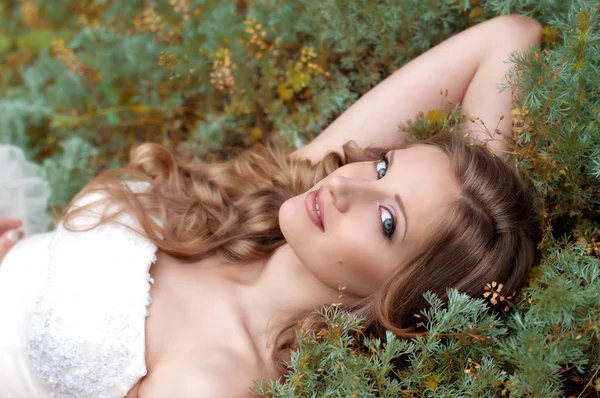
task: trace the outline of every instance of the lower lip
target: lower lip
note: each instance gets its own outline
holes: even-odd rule
[[[316,198],[320,190],[315,191],[311,192],[306,196],[305,201],[305,205],[308,215],[311,220],[320,230],[324,232],[324,227],[317,213],[315,203]]]

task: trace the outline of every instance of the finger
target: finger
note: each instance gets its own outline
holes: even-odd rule
[[[22,221],[21,221],[17,219],[0,219],[0,234],[1,234],[10,229],[14,229],[18,228],[22,225]]]
[[[14,229],[13,229],[4,233],[0,238],[0,261],[2,261],[8,252],[23,235],[23,233]]]

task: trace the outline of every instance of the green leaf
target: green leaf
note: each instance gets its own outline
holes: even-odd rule
[[[53,128],[58,128],[62,127],[73,126],[77,124],[78,118],[73,116],[62,114],[53,114],[51,120],[50,127]]]
[[[6,52],[10,49],[12,42],[12,41],[8,36],[1,33],[0,34],[0,54],[2,54]]]
[[[120,92],[118,87],[114,85],[110,84],[101,84],[100,88],[105,97],[107,101],[110,105],[115,106],[119,104],[120,100]]]
[[[113,126],[117,126],[121,123],[120,118],[118,114],[119,113],[115,111],[113,112],[109,112],[106,117],[106,119],[109,125]]]
[[[29,50],[38,51],[45,47],[49,47],[52,41],[57,40],[63,40],[67,42],[73,34],[67,30],[59,31],[54,31],[47,29],[35,30],[28,32],[17,38],[17,44],[19,48]]]

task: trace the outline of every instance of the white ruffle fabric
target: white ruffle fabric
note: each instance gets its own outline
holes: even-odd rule
[[[150,286],[153,281],[148,271],[156,258],[157,247],[150,241],[120,224],[109,222],[83,232],[67,231],[61,221],[55,231],[25,237],[14,246],[0,263],[0,398],[117,398],[122,397],[146,374],[145,351],[145,322],[151,301]],[[111,203],[96,205],[91,209],[73,218],[71,227],[92,227],[104,212],[112,213],[118,209]],[[79,199],[73,206],[83,206],[103,197],[102,193],[92,192]],[[137,230],[141,230],[139,223],[127,213],[122,213],[117,220]],[[145,184],[127,182],[132,191],[141,192],[150,186]]]
[[[48,183],[38,176],[38,166],[26,160],[25,156],[20,148],[8,145],[0,145],[0,219],[7,218],[20,219],[23,223],[21,229],[28,235],[46,232],[50,225],[50,218],[47,212],[47,207],[50,194]]]

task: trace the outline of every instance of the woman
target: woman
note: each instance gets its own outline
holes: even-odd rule
[[[421,294],[427,289],[442,295],[449,286],[479,297],[486,281],[501,281],[507,294],[519,288],[538,255],[535,246],[542,237],[531,197],[514,171],[484,146],[472,145],[455,136],[442,134],[416,145],[403,146],[395,126],[419,112],[439,107],[439,90],[448,89],[450,101],[461,102],[467,114],[475,115],[492,127],[501,115],[510,115],[511,94],[496,94],[496,85],[507,71],[507,54],[540,43],[541,27],[536,21],[507,16],[484,22],[453,37],[412,61],[365,95],[310,144],[293,154],[291,160],[279,151],[260,148],[219,165],[176,165],[171,154],[154,143],[135,148],[129,169],[105,172],[91,182],[74,200],[56,231],[22,240],[0,265],[0,318],[12,327],[0,330],[0,386],[0,396],[119,397],[230,397],[247,396],[254,380],[281,377],[282,371],[278,358],[285,358],[297,320],[310,327],[310,313],[316,308],[341,301],[344,308],[365,316],[373,330],[391,329],[402,337],[415,334],[414,316],[425,303]],[[497,138],[487,145],[500,156],[507,145]],[[352,145],[341,146],[352,139],[362,148],[377,146],[399,150],[362,150]],[[498,125],[499,132],[510,133],[510,117],[505,117]]]

